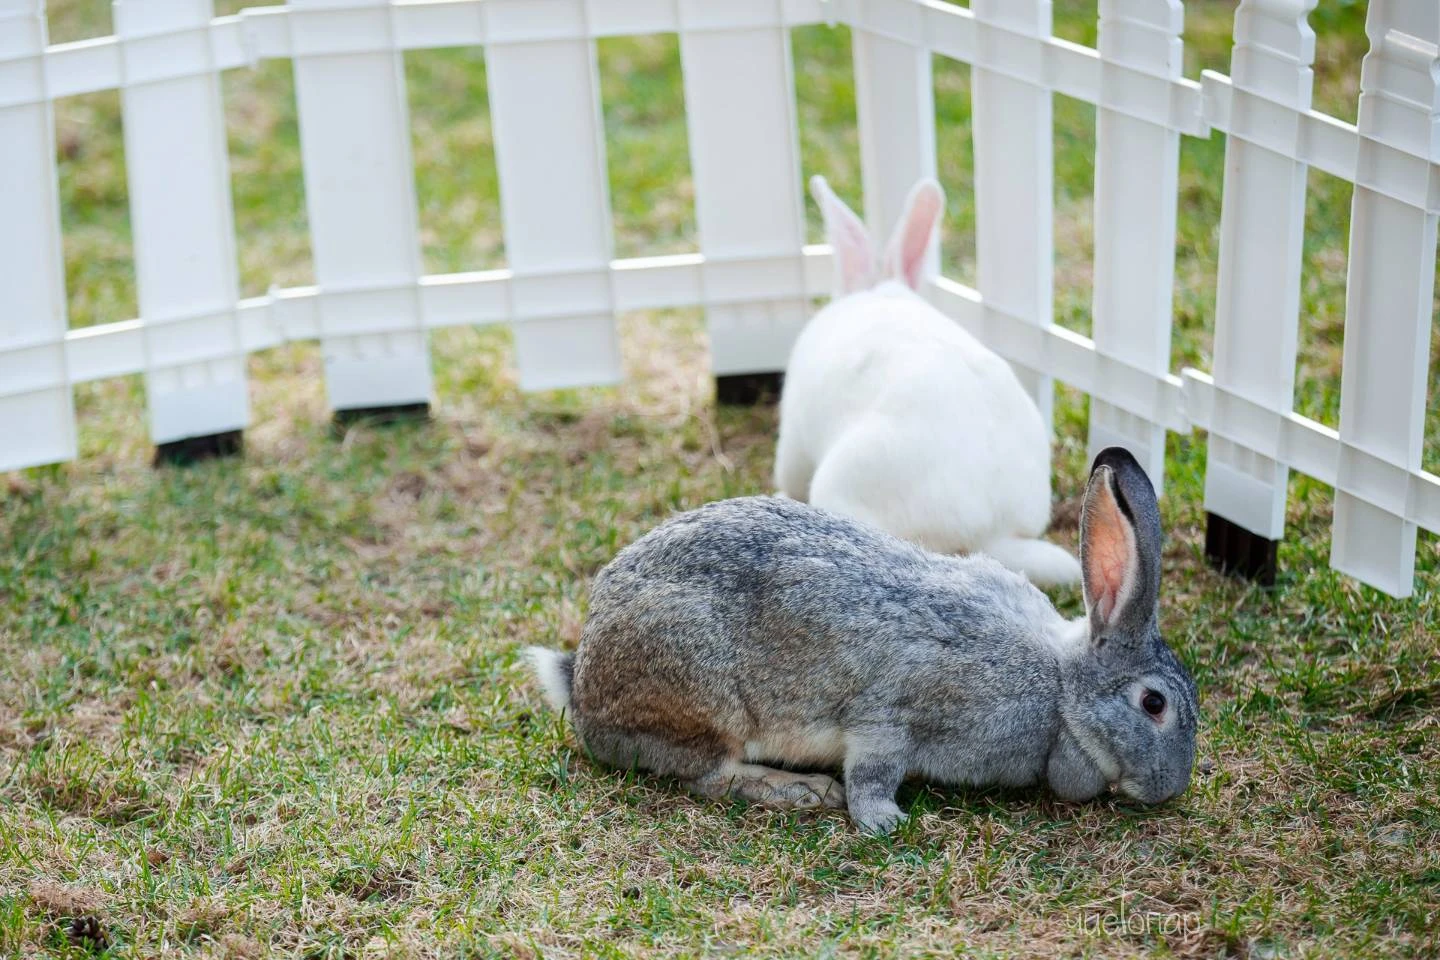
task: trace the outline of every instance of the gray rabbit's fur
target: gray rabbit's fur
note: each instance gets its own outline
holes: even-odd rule
[[[542,648],[528,650],[553,704],[568,710],[584,746],[600,761],[680,778],[697,792],[793,806],[844,805],[861,828],[884,833],[903,819],[894,793],[909,774],[951,784],[1027,786],[1045,782],[1063,799],[1088,799],[1112,786],[1144,803],[1160,802],[1185,790],[1193,763],[1197,710],[1194,683],[1160,636],[1157,621],[1161,533],[1153,489],[1129,453],[1111,448],[1096,458],[1081,523],[1087,616],[1067,622],[1029,581],[986,557],[940,556],[838,515],[783,498],[753,497],[723,501],[674,517],[625,549],[598,575],[579,649],[573,656]],[[760,766],[762,762],[809,770],[843,767],[844,788],[828,776]],[[1153,717],[1142,705],[1153,692],[1164,697],[1163,713]]]

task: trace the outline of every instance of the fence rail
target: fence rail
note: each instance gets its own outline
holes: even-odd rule
[[[1101,0],[1097,50],[1052,37],[1049,0],[975,0],[970,9],[930,0],[306,0],[214,18],[210,0],[115,0],[115,36],[49,46],[43,0],[0,0],[0,471],[76,457],[73,384],[143,372],[153,439],[160,445],[237,433],[249,423],[245,356],[293,339],[321,340],[329,402],[338,411],[429,403],[429,329],[496,322],[514,326],[522,387],[533,389],[612,382],[621,376],[613,317],[634,308],[704,307],[716,374],[780,371],[812,299],[828,291],[829,250],[806,245],[789,28],[839,22],[852,27],[866,220],[887,232],[912,181],[936,171],[932,54],[972,65],[978,279],[975,289],[938,276],[928,292],[937,305],[1011,361],[1048,416],[1056,378],[1092,396],[1090,446],[1124,443],[1162,484],[1166,432],[1209,431],[1206,493],[1212,559],[1256,576],[1272,573],[1292,468],[1336,488],[1332,565],[1396,596],[1412,591],[1418,528],[1440,531],[1440,479],[1421,468],[1440,182],[1440,6],[1432,0],[1377,0],[1370,5],[1357,124],[1312,110],[1313,0],[1241,0],[1235,18],[1232,74],[1184,78],[1180,0]],[[466,45],[485,47],[508,270],[426,276],[421,268],[402,51]],[[701,252],[615,261],[594,41],[605,36],[678,33]],[[267,58],[293,59],[316,285],[240,299],[219,75]],[[121,91],[140,319],[67,330],[52,104],[57,98],[101,90]],[[1339,430],[1297,415],[1293,403],[1306,175],[1311,166],[1354,183]],[[1179,142],[1217,130],[1227,134],[1213,371],[1169,369]],[[1053,323],[1052,94],[1060,93],[1096,106],[1094,337],[1084,337]]]

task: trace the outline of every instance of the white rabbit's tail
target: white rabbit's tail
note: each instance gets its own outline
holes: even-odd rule
[[[1081,570],[1078,560],[1063,548],[1042,539],[1001,538],[983,546],[980,552],[990,556],[1005,566],[1022,573],[1035,585],[1043,587],[1071,586],[1079,583],[1081,579]]]
[[[567,711],[570,706],[574,664],[574,655],[536,645],[524,648],[523,654],[530,663],[542,687],[547,701],[557,711]]]

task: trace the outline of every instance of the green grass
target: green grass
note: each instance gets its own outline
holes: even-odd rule
[[[1146,955],[1201,956],[1434,956],[1440,949],[1440,570],[1433,538],[1423,534],[1415,598],[1391,600],[1327,569],[1331,492],[1295,477],[1279,587],[1270,592],[1217,576],[1202,563],[1204,437],[1171,437],[1164,628],[1202,690],[1201,770],[1189,794],[1162,809],[1060,804],[1040,793],[906,787],[912,821],[890,842],[858,836],[840,815],[800,815],[691,799],[657,782],[591,765],[514,659],[520,643],[574,644],[592,575],[621,547],[673,510],[768,488],[775,413],[712,407],[701,319],[684,311],[623,317],[625,387],[521,396],[504,332],[457,329],[437,334],[435,422],[331,434],[314,345],[291,346],[252,359],[254,418],[244,459],[152,470],[138,377],[80,389],[81,459],[0,479],[0,955],[373,957]],[[426,269],[471,270],[504,263],[482,57],[455,49],[406,56]],[[695,231],[675,39],[655,36],[599,44],[618,252],[625,256],[694,249]],[[283,63],[225,78],[242,278],[247,294],[311,280],[291,74]],[[72,323],[82,325],[135,315],[117,97],[99,94],[62,102],[57,117]],[[1303,412],[1335,420],[1349,188],[1317,174],[1309,198],[1298,402]],[[1175,362],[1209,365],[1223,141],[1184,142],[1176,295]],[[819,27],[795,34],[803,165],[858,198],[859,172],[846,32]],[[1057,313],[1063,324],[1088,329],[1093,110],[1056,100]],[[967,70],[936,64],[941,173],[949,191],[944,258],[952,275],[973,280]],[[1317,14],[1317,107],[1351,117],[1364,37],[1356,5],[1323,1]],[[1055,458],[1061,517],[1071,513],[1084,472],[1085,405],[1063,390]],[[1228,65],[1229,4],[1191,3],[1187,75]],[[104,3],[51,0],[56,41],[109,31]],[[1093,43],[1093,6],[1056,4],[1060,34]],[[91,918],[109,947],[82,936],[75,919]],[[1144,928],[1123,933],[1113,930],[1121,909]],[[1432,410],[1429,464],[1440,440]]]

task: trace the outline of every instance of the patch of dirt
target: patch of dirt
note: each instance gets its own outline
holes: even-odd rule
[[[101,892],[90,888],[63,885],[48,881],[36,880],[29,885],[28,893],[32,909],[50,923],[56,931],[75,947],[92,951],[104,950],[111,943],[111,932],[103,912],[109,907],[108,898]]]
[[[345,869],[336,874],[331,883],[331,889],[361,902],[373,899],[392,901],[408,898],[418,878],[409,867],[397,869],[385,865],[373,870],[359,869]]]
[[[29,788],[41,803],[62,812],[92,819],[98,822],[114,826],[130,823],[156,812],[156,798],[144,783],[127,777],[116,776],[112,770],[98,768],[86,777],[77,776],[71,771],[51,769],[46,765],[27,774],[24,779]]]

